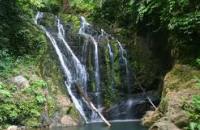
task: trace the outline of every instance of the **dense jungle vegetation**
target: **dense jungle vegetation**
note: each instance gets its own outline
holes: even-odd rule
[[[169,51],[171,57],[172,65],[176,63],[189,65],[198,70],[200,69],[200,1],[196,0],[0,0],[0,129],[11,125],[34,126],[39,125],[38,120],[45,104],[46,100],[44,93],[41,92],[41,90],[48,88],[46,82],[41,79],[31,83],[29,88],[25,88],[19,91],[18,92],[17,87],[9,83],[8,80],[15,75],[20,74],[21,68],[25,71],[34,65],[38,65],[44,53],[45,53],[47,40],[43,32],[35,25],[34,20],[35,15],[38,10],[40,11],[49,12],[58,15],[78,16],[83,15],[87,17],[92,22],[102,27],[107,31],[118,37],[123,41],[130,46],[133,46],[135,35],[141,35],[148,36],[154,39],[159,39],[160,45],[158,46],[164,46],[164,49],[154,48],[154,51]],[[200,130],[200,95],[193,95],[192,102],[185,108],[190,116],[190,122],[185,129],[196,130]],[[16,93],[18,93],[18,99],[20,95],[32,95],[27,100],[16,100]],[[134,63],[135,68],[139,71],[143,71],[141,65],[138,63]],[[197,81],[196,87],[200,87],[200,78],[195,78],[195,74],[193,78]],[[53,102],[49,99],[49,107],[53,107]]]

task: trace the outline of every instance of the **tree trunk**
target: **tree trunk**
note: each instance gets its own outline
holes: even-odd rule
[[[63,0],[63,11],[66,11],[69,7],[69,1],[67,0]]]

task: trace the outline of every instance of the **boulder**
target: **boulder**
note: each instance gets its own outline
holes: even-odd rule
[[[174,124],[167,119],[165,118],[161,118],[160,120],[151,126],[149,130],[182,130],[180,129]]]
[[[160,118],[160,114],[158,112],[154,111],[147,111],[143,118],[142,119],[142,124],[147,127],[151,127],[150,126],[154,124],[152,123],[154,123]]]
[[[18,88],[22,88],[27,87],[29,86],[29,82],[24,76],[21,75],[11,78],[11,83],[15,84]]]
[[[10,126],[6,129],[9,130],[18,130],[18,127],[13,125],[14,126]]]
[[[186,113],[187,112],[182,111],[178,111],[180,112],[174,113],[171,117],[171,121],[177,126],[181,128],[182,128],[188,125],[189,123],[189,118]]]

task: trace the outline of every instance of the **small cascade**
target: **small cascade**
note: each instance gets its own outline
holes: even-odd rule
[[[114,55],[112,51],[112,49],[109,43],[107,45],[109,53],[110,60],[111,68],[111,76],[112,84],[111,82],[112,86],[112,89],[114,89]]]
[[[38,20],[43,17],[43,13],[39,12],[38,12],[35,17],[34,21],[36,25],[38,24]]]
[[[111,64],[115,63],[114,62],[114,57],[110,44],[108,43],[107,45],[108,47],[110,59]]]
[[[120,53],[120,57],[122,61],[125,65],[126,69],[126,73],[128,74],[128,63],[125,55],[127,54],[125,49],[124,49],[119,41],[117,41],[119,46]]]
[[[101,96],[100,79],[99,64],[98,46],[98,44],[94,37],[90,34],[89,34],[86,32],[89,25],[90,27],[90,25],[85,19],[82,15],[81,18],[81,26],[79,32],[79,34],[85,37],[88,42],[90,39],[94,46],[94,54],[95,70],[95,76],[96,86],[95,95],[97,98],[96,97],[97,103],[97,108],[100,109],[101,107]]]
[[[114,54],[112,48],[110,44],[110,40],[109,39],[110,35],[106,33],[102,28],[101,30],[101,35],[99,36],[99,40],[105,40],[107,45],[109,55],[110,67],[110,74],[109,74],[111,77],[111,82],[112,90],[114,90]],[[110,38],[115,39],[113,37]]]
[[[62,39],[62,41],[64,44],[67,50],[71,56],[70,57],[72,58],[71,61],[74,62],[73,64],[75,68],[75,72],[73,72],[75,75],[75,80],[77,80],[77,81],[85,91],[86,93],[87,91],[87,75],[84,65],[81,64],[81,63],[72,50],[68,44],[65,39],[65,31],[63,26],[60,22],[60,19],[57,19],[58,36],[58,37],[61,41]]]
[[[95,97],[97,108],[98,109],[100,110],[101,106],[101,95],[100,84],[100,80],[99,63],[98,46],[98,44],[94,37],[90,34],[89,34],[86,32],[88,28],[89,25],[90,27],[90,24],[86,21],[84,17],[81,16],[81,26],[79,30],[79,34],[85,37],[86,42],[85,44],[87,45],[89,40],[90,41],[93,43],[94,47],[94,57],[95,69],[94,74],[95,72],[95,83],[96,81],[95,89],[95,93],[96,99]],[[91,116],[91,119],[96,122],[100,120],[97,114],[98,113],[93,112]]]
[[[130,91],[129,79],[129,75],[128,62],[126,57],[127,53],[126,50],[125,50],[122,45],[118,40],[117,42],[119,47],[120,57],[120,64],[125,65],[126,75],[125,77],[127,88],[128,86],[127,90],[129,94]]]

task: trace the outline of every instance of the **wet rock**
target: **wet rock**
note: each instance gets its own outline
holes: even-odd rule
[[[170,72],[166,75],[164,80],[164,84],[161,101],[157,111],[155,111],[152,115],[153,112],[146,117],[144,117],[147,121],[144,123],[148,124],[152,124],[151,120],[155,119],[154,118],[153,116],[157,113],[157,114],[161,113],[161,115],[155,122],[151,128],[151,130],[164,130],[168,128],[168,130],[178,129],[178,128],[182,129],[189,124],[189,115],[185,113],[184,107],[185,105],[190,104],[191,104],[192,96],[194,95],[198,95],[200,92],[200,88],[199,90],[196,86],[197,81],[193,79],[194,75],[200,77],[200,75],[199,71],[194,68],[184,65],[182,65],[176,64]],[[163,119],[167,118],[167,121],[159,120],[159,118]],[[151,123],[149,123],[147,119],[149,119]]]
[[[41,114],[41,124],[43,125],[40,125],[44,127],[45,126],[49,126],[51,122],[50,117],[49,119],[48,113],[45,112]]]
[[[160,119],[157,123],[153,124],[153,126],[149,128],[151,129],[148,130],[182,130],[180,129],[174,124],[167,119],[165,118]]]
[[[174,113],[171,117],[172,122],[177,126],[181,128],[185,126],[189,123],[189,118],[185,112],[181,111],[180,112]]]
[[[18,127],[18,130],[26,130],[26,127],[25,126],[22,126]]]
[[[13,125],[14,126],[10,126],[6,129],[9,130],[18,130],[18,127]]]
[[[76,126],[78,124],[69,116],[66,115],[62,117],[60,121],[62,125],[67,126]]]
[[[154,123],[160,118],[160,114],[158,112],[152,111],[147,111],[145,115],[142,120],[142,124],[147,127],[151,127],[150,126],[154,124],[152,123]]]
[[[120,101],[121,102],[117,104],[112,106],[111,108],[106,111],[107,113],[106,117],[108,120],[125,119],[138,119],[142,117],[145,113],[147,111],[151,110],[152,106],[146,98],[146,94],[145,96],[142,94],[138,94],[127,98],[127,99]],[[152,95],[150,95],[151,93],[148,94],[148,91],[147,94],[155,105],[156,104],[160,101],[159,100],[156,96]]]
[[[24,76],[20,75],[19,76],[13,77],[11,80],[11,82],[17,86],[18,88],[22,88],[27,87],[29,86],[29,82]]]

